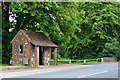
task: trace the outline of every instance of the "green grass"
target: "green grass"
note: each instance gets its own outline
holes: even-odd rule
[[[87,61],[86,63],[78,61],[72,61],[71,64],[78,64],[83,65],[96,64],[101,64],[101,62],[97,61]],[[59,60],[68,60],[66,61],[58,61],[58,64],[69,64],[69,60],[71,59],[67,59],[63,58]],[[51,61],[51,64],[54,64],[54,61]]]
[[[0,53],[0,65],[2,62],[2,53]]]
[[[0,65],[0,70],[8,70],[21,69],[27,68],[29,67],[22,65],[18,66],[14,66],[5,64],[4,65]]]
[[[85,62],[87,63],[76,61],[78,62],[71,62],[71,64],[78,64],[83,65],[96,64],[101,64],[101,62],[94,61],[90,62]],[[62,61],[57,63],[60,64],[69,64],[69,62],[67,61],[63,61],[65,62]]]
[[[58,61],[58,64],[69,64],[69,60],[71,59],[62,58],[58,60],[68,60],[66,61]],[[52,64],[54,64],[54,59],[50,59],[52,60],[51,63]]]
[[[69,64],[69,61],[59,61],[58,64]]]
[[[79,64],[84,65],[97,64],[101,64],[102,62],[93,61],[91,62],[85,62],[87,63],[81,62],[74,62],[70,64]]]

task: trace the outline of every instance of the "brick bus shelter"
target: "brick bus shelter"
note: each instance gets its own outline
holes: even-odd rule
[[[54,65],[57,65],[57,52],[58,46],[48,39],[46,35],[44,33],[40,32],[34,32],[30,31],[20,30],[16,35],[11,42],[12,46],[12,57],[13,65],[25,65],[33,67],[38,67],[40,65],[50,65],[51,59],[51,49],[55,50],[53,51],[54,53]]]

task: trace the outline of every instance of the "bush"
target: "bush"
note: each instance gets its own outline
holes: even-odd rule
[[[120,59],[120,46],[119,42],[115,39],[113,39],[112,42],[107,42],[104,47],[103,51],[99,54],[101,54],[101,57],[115,57],[119,59]]]

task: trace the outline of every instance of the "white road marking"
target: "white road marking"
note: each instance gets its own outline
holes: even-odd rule
[[[109,72],[107,71],[101,71],[103,72],[99,72],[91,74],[78,77],[79,78],[88,77],[86,76],[91,76],[104,73]]]

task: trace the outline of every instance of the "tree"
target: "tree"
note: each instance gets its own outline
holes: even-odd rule
[[[3,21],[4,19],[3,26],[3,54],[3,61],[8,62],[10,61],[4,57],[9,56],[10,59],[12,54],[7,52],[7,51],[11,52],[11,47],[10,42],[17,32],[21,29],[32,31],[44,32],[49,38],[51,40],[59,46],[59,53],[62,58],[80,59],[87,58],[92,58],[103,57],[100,55],[105,53],[102,51],[106,49],[105,45],[111,44],[111,42],[115,37],[116,41],[116,42],[120,42],[120,27],[119,16],[120,18],[119,11],[119,3],[113,2],[63,2],[65,3],[59,2],[16,2],[12,3],[4,3],[3,9],[3,13],[5,13],[3,16]],[[10,22],[9,18],[10,16],[14,18],[14,20]],[[9,29],[14,29],[10,32],[9,33]],[[117,55],[116,54],[116,53],[112,55],[113,56]],[[9,35],[6,34],[11,34]],[[7,38],[8,40],[5,39]]]
[[[114,38],[111,42],[107,42],[105,45],[105,47],[102,52],[102,57],[115,57],[119,59],[120,59],[120,55],[119,57],[120,53],[120,43]]]
[[[11,36],[7,34],[11,34],[9,32],[9,30],[11,26],[9,21],[9,17],[10,13],[9,15],[9,9],[10,3],[3,3],[4,5],[2,9],[2,11],[4,14],[3,13],[2,23],[3,21],[2,26],[2,62],[5,63],[9,63],[9,62],[11,58],[11,45],[10,47]]]

